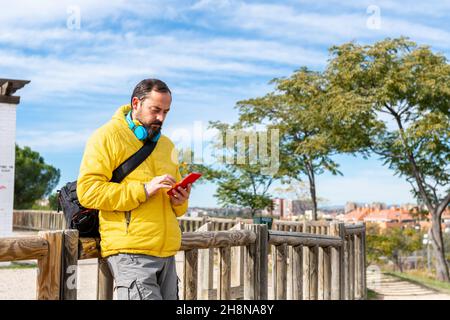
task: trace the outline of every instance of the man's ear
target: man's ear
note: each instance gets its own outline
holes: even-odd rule
[[[133,110],[137,110],[139,105],[140,100],[136,97],[134,97],[132,98],[132,102],[131,109]]]

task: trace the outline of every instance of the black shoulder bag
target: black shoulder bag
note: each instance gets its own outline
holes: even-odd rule
[[[99,223],[98,210],[83,207],[79,202],[76,190],[77,188],[77,181],[73,181],[68,183],[58,191],[58,212],[62,209],[65,219],[67,228],[72,229],[78,229],[80,237],[99,237]],[[130,157],[117,168],[114,171],[110,182],[120,183],[123,179],[141,164],[152,152],[158,143],[147,139],[144,145],[134,154]]]

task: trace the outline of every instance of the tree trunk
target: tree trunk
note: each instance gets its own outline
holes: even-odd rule
[[[308,161],[306,161],[307,174],[308,176],[310,189],[310,193],[312,204],[312,219],[313,221],[317,220],[317,200],[315,182],[314,168],[312,162]]]
[[[436,275],[438,280],[449,282],[450,280],[449,271],[445,256],[444,244],[441,225],[441,216],[442,215],[433,210],[432,215],[432,224],[431,229],[432,227],[431,238],[433,247],[434,255],[436,259]]]
[[[317,203],[316,192],[315,183],[315,179],[312,179],[310,183],[310,189],[312,204],[312,220],[317,220]]]
[[[436,258],[436,276],[438,280],[450,282],[449,271],[445,256],[445,251],[441,227],[441,217],[442,213],[445,209],[450,201],[450,193],[439,203],[433,204],[431,199],[428,197],[425,186],[426,186],[425,180],[422,175],[416,162],[415,157],[409,146],[405,137],[405,134],[400,115],[393,110],[389,105],[385,105],[394,117],[399,128],[400,134],[404,149],[405,154],[409,161],[413,175],[415,179],[419,191],[420,197],[428,209],[432,217],[432,225],[431,240],[433,247],[434,254]]]

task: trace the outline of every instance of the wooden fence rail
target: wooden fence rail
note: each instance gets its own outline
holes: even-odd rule
[[[55,211],[29,210],[14,210],[13,215],[13,226],[19,229],[43,231],[48,230],[60,230],[66,228],[63,213]],[[236,225],[240,223],[251,224],[253,223],[252,219],[235,218],[233,219],[220,218],[204,216],[205,217],[181,217],[177,218],[179,222],[180,227],[183,232],[193,232],[199,229],[200,227],[209,222],[213,225],[211,231],[222,231],[229,230]],[[329,222],[323,221],[294,222],[275,219],[272,225],[272,230],[279,231],[285,231],[319,233],[328,234]]]
[[[195,231],[183,232],[180,251],[184,251],[183,278],[183,299],[242,299],[256,300],[269,298],[269,288],[274,299],[318,300],[366,299],[365,258],[365,224],[345,225],[341,223],[278,223],[276,227],[269,231],[266,225],[246,224],[242,221],[228,225],[229,230],[214,231],[230,221],[209,221]],[[37,299],[52,299],[73,300],[77,299],[77,260],[99,258],[97,292],[97,299],[113,299],[113,278],[105,261],[99,256],[99,239],[89,238],[78,238],[77,230],[59,230],[55,231],[40,231],[37,237],[0,238],[0,261],[9,261],[38,259]],[[214,253],[217,254],[216,286],[214,287]],[[272,271],[272,280],[270,286],[268,279],[269,267]]]

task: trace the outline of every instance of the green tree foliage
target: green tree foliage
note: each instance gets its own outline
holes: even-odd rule
[[[203,175],[201,180],[215,182],[218,186],[216,190],[215,196],[223,207],[235,206],[245,208],[249,208],[252,216],[262,209],[270,208],[272,204],[271,196],[269,193],[269,188],[280,176],[280,172],[274,172],[270,174],[264,173],[267,165],[264,161],[254,161],[259,159],[255,159],[253,151],[255,146],[249,137],[252,136],[253,132],[247,131],[240,125],[229,125],[218,121],[210,123],[210,129],[216,129],[218,133],[218,137],[212,145],[218,163],[210,166],[201,164],[187,163],[183,157],[181,161],[185,163],[183,172],[200,171]],[[227,139],[236,134],[231,144],[227,143]],[[268,152],[268,157],[272,153],[269,145]],[[225,159],[221,158],[225,150]],[[195,158],[192,152],[190,159]]]
[[[404,38],[383,40],[372,45],[361,45],[349,43],[331,48],[332,57],[326,72],[330,87],[330,94],[334,101],[332,111],[337,125],[341,118],[350,120],[349,124],[354,128],[355,135],[362,136],[358,141],[362,150],[368,150],[381,157],[385,164],[398,175],[404,177],[411,185],[413,193],[421,203],[425,204],[432,217],[432,241],[437,263],[437,279],[449,281],[449,273],[445,258],[445,250],[442,236],[441,223],[442,214],[450,201],[450,66],[444,56],[432,52],[429,47],[420,46]],[[336,126],[331,131],[338,131],[340,126]]]
[[[381,261],[381,258],[385,257],[394,262],[401,272],[403,271],[404,258],[408,257],[414,252],[422,248],[422,234],[417,230],[410,228],[403,229],[401,228],[390,228],[383,231],[380,231],[378,227],[372,224],[367,227],[366,243],[367,245],[367,258],[369,263],[376,263]]]
[[[263,97],[240,101],[236,104],[240,115],[239,121],[247,125],[264,124],[280,129],[280,165],[284,177],[283,181],[287,182],[292,180],[301,181],[306,178],[309,184],[309,191],[313,209],[312,216],[315,221],[317,217],[317,201],[316,176],[328,171],[334,174],[340,174],[337,163],[333,161],[331,157],[336,150],[335,146],[331,145],[323,129],[326,120],[324,116],[328,105],[326,80],[321,73],[312,71],[305,68],[301,68],[288,78],[280,78],[272,80],[276,87],[274,92],[270,93]]]
[[[57,210],[58,208],[58,195],[57,193],[53,193],[48,197],[49,203],[49,209],[52,210]]]
[[[59,182],[60,176],[60,171],[52,166],[45,163],[43,158],[36,152],[27,147],[21,148],[16,144],[15,173],[14,202],[14,209],[30,209],[35,201],[49,195]]]

